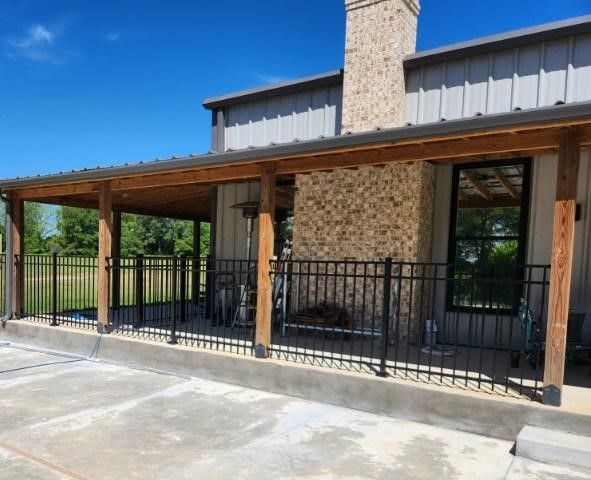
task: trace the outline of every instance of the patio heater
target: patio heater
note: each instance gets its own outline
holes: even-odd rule
[[[233,319],[232,328],[237,324],[242,316],[246,321],[248,320],[250,297],[250,292],[252,287],[251,272],[250,272],[252,253],[252,241],[254,221],[258,216],[259,210],[259,203],[255,201],[248,201],[240,203],[231,206],[231,208],[242,210],[242,216],[247,222],[246,251],[246,281],[243,290],[240,295],[240,301]],[[244,308],[244,313],[241,315],[242,308]]]

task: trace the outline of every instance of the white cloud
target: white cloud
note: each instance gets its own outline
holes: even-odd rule
[[[105,41],[113,43],[118,41],[121,39],[121,35],[120,32],[107,32],[103,37],[103,38]]]
[[[266,74],[262,74],[258,73],[257,76],[260,82],[267,84],[271,84],[280,83],[286,81],[286,78],[281,76],[270,75]]]
[[[54,34],[44,26],[39,24],[37,24],[30,27],[24,36],[20,39],[14,41],[13,44],[16,48],[25,49],[35,48],[52,44],[54,39]]]
[[[55,38],[55,33],[45,26],[40,24],[34,24],[27,29],[21,36],[7,41],[14,53],[20,56],[37,61],[52,61],[53,57],[51,51]]]
[[[71,57],[77,55],[76,51],[68,48],[63,43],[62,38],[64,33],[75,20],[71,17],[61,17],[50,25],[38,23],[32,24],[19,35],[6,39],[7,55],[12,58],[24,58],[32,61],[56,64],[61,64]]]

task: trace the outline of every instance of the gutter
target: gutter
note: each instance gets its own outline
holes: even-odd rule
[[[0,199],[5,205],[6,209],[5,220],[6,246],[5,293],[5,314],[0,320],[3,328],[7,321],[13,318],[12,306],[13,286],[13,280],[14,262],[10,260],[13,258],[13,241],[11,233],[12,229],[12,204],[9,198],[0,189]]]

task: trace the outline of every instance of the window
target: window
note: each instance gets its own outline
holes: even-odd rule
[[[522,271],[520,267],[524,262],[529,196],[529,179],[530,161],[519,161],[458,166],[454,168],[449,260],[452,265],[454,282],[449,290],[448,306],[456,309],[468,308],[515,309],[519,300],[519,279]]]

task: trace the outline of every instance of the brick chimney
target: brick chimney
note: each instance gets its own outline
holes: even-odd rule
[[[339,170],[296,176],[294,240],[294,257],[303,260],[382,260],[386,257],[412,262],[431,261],[431,248],[435,178],[435,167],[426,161],[405,164],[393,163],[382,168],[364,167],[354,170]],[[399,127],[404,122],[405,92],[403,57],[415,50],[417,18],[419,7],[416,0],[345,0],[347,16],[346,52],[342,118],[342,131],[368,131],[376,128]],[[414,315],[401,314],[397,322],[403,337],[407,335],[418,342],[420,338],[419,318],[415,310]],[[399,293],[401,305],[418,304],[417,291],[411,293],[405,285]],[[345,303],[349,313],[356,319],[361,302],[356,293]],[[378,288],[375,293],[378,311],[382,293]],[[352,283],[348,292],[360,287]]]
[[[379,127],[383,128],[401,126],[404,120],[405,88],[403,57],[416,51],[417,18],[420,8],[417,0],[345,0],[346,15],[347,19],[345,57],[342,122],[342,131],[368,131]]]

